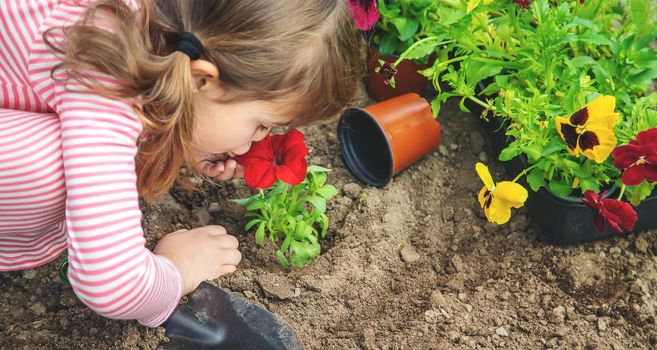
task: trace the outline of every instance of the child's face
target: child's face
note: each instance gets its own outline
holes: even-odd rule
[[[224,154],[230,157],[246,153],[250,148],[252,143],[263,139],[274,126],[287,124],[291,119],[286,116],[278,115],[277,111],[285,110],[281,104],[264,101],[247,101],[228,104],[217,102],[223,93],[217,80],[206,82],[206,86],[195,92],[195,107],[197,118],[195,129],[195,143],[199,149],[198,160],[211,160]]]

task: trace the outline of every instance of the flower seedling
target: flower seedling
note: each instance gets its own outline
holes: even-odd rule
[[[261,141],[254,144],[249,152],[236,158],[238,162],[245,167],[244,179],[251,188],[259,190],[253,196],[233,201],[249,210],[246,216],[250,218],[245,227],[246,231],[255,228],[255,243],[262,246],[266,237],[278,245],[276,255],[279,262],[286,268],[291,265],[300,268],[310,263],[320,254],[321,247],[318,239],[326,237],[330,219],[326,214],[326,202],[338,193],[335,187],[326,183],[328,169],[317,166],[308,166],[305,157],[309,152],[303,141],[304,137],[302,133],[296,130],[291,130],[287,134],[268,136]]]

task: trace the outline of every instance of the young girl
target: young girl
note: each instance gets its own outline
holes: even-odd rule
[[[197,178],[204,175],[223,180],[241,176],[233,157],[246,151],[277,125],[299,126],[338,114],[352,99],[363,65],[359,52],[362,43],[342,0],[28,0],[0,2],[0,233],[0,272],[32,268],[48,263],[68,249],[68,276],[75,293],[84,303],[103,316],[118,319],[136,319],[145,326],[157,326],[167,319],[182,295],[192,292],[201,281],[233,272],[241,259],[236,240],[219,225],[178,231],[161,238],[153,253],[145,249],[138,195],[152,201],[168,191],[176,181],[182,168]]]

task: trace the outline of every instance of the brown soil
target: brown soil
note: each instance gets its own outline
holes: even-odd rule
[[[328,208],[332,226],[320,257],[305,269],[288,271],[278,266],[271,246],[256,247],[252,233],[243,232],[243,210],[226,200],[250,194],[242,182],[229,182],[216,186],[205,185],[203,192],[192,193],[175,190],[157,205],[144,205],[144,224],[150,247],[166,232],[209,224],[221,224],[240,239],[244,259],[237,273],[214,282],[280,315],[295,328],[306,349],[531,349],[552,348],[575,349],[656,349],[657,271],[657,230],[567,247],[548,245],[523,209],[514,212],[511,222],[504,226],[489,225],[482,215],[475,198],[481,184],[474,171],[475,161],[486,159],[496,179],[505,178],[501,164],[493,160],[476,119],[459,111],[453,100],[439,118],[443,125],[443,139],[441,148],[401,173],[384,189],[366,187],[356,182],[341,159],[333,121],[305,129],[311,150],[310,163],[333,168],[328,180],[341,191]],[[31,271],[0,274],[0,349],[155,349],[164,338],[163,329],[148,329],[136,323],[103,319],[86,308],[60,280],[56,271],[64,256],[57,261]]]

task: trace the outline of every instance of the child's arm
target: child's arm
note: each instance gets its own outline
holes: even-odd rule
[[[141,124],[129,105],[88,93],[67,91],[62,83],[56,83],[53,105],[61,120],[63,160],[67,194],[66,216],[69,262],[69,278],[75,292],[84,303],[103,316],[120,319],[136,319],[146,326],[156,326],[163,322],[175,308],[182,294],[183,281],[175,266],[167,259],[151,253],[145,246],[145,240],[141,225],[141,213],[138,203],[135,169],[136,141],[141,129]]]

